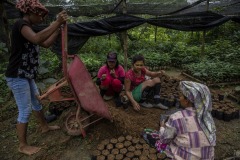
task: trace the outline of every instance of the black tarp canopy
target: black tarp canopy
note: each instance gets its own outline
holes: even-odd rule
[[[68,24],[68,37],[69,42],[68,43],[68,50],[69,54],[73,54],[77,52],[85,43],[89,37],[96,36],[111,34],[124,31],[146,23],[157,26],[167,28],[184,31],[201,31],[208,30],[212,28],[220,25],[230,20],[235,20],[233,21],[240,22],[234,17],[229,17],[210,12],[197,12],[195,13],[188,13],[180,15],[174,16],[166,16],[147,19],[142,18],[130,15],[120,15],[107,18],[99,20],[88,22],[83,22]],[[58,53],[61,53],[61,42],[59,39],[54,46],[53,50]],[[36,30],[40,30],[46,27],[47,26],[42,26],[44,25],[36,27]]]
[[[166,8],[159,9],[155,9],[162,5],[158,3],[138,3],[139,7],[135,8],[135,12],[130,7],[134,3],[127,3],[128,7],[127,14],[123,14],[118,12],[120,3],[114,5],[112,4],[104,4],[107,5],[113,5],[107,8],[104,13],[117,13],[117,15],[115,16],[87,22],[80,22],[76,23],[68,24],[68,50],[69,54],[75,54],[85,43],[91,36],[98,36],[116,33],[127,30],[146,23],[157,26],[167,28],[184,31],[202,31],[207,30],[220,25],[230,20],[240,23],[240,16],[239,18],[240,11],[240,0],[232,0],[210,1],[209,6],[209,11],[205,11],[206,9],[206,0],[200,0],[196,1],[192,0],[178,0],[182,3],[172,5],[168,11],[166,6],[171,6],[171,0],[165,2],[167,3],[161,4]],[[4,0],[4,4],[6,8],[7,14],[10,18],[15,18],[19,17],[18,13],[13,4],[8,2],[7,0]],[[50,11],[50,16],[56,15],[59,12],[60,6],[47,7]],[[53,52],[61,53],[61,42],[59,38],[53,47]],[[134,16],[129,13],[136,13],[158,15],[153,18],[143,18],[140,16]],[[64,8],[68,10],[68,14],[73,16],[74,12],[76,15],[76,8],[78,9],[79,6],[72,7],[71,9],[66,6]],[[36,32],[48,26],[46,25],[35,26]],[[220,10],[224,14],[227,7],[229,15],[220,14]],[[218,8],[217,12],[213,12],[214,6]],[[82,15],[88,15],[88,12],[85,13],[79,12],[81,16]],[[145,8],[145,12],[140,8],[146,7],[146,4],[149,8]],[[98,14],[102,14],[101,5]],[[184,3],[190,1],[193,3]],[[204,5],[204,11],[202,10]],[[154,13],[150,10],[154,10]],[[158,13],[155,12],[158,10]]]
[[[128,14],[135,15],[147,15],[158,16],[167,15],[188,13],[195,12],[202,12],[208,10],[225,16],[230,15],[240,16],[240,0],[208,0],[209,3],[207,3],[207,0],[126,0],[126,10]],[[86,16],[93,17],[101,15],[120,14],[123,12],[121,3],[125,0],[86,0],[88,1],[82,0],[83,1],[68,0],[68,3],[62,3],[66,0],[54,0],[51,5],[51,0],[39,0],[46,6],[49,11],[50,16],[54,16],[63,8],[67,11],[69,15],[75,17],[82,16]],[[19,13],[16,9],[14,4],[16,0],[3,0],[5,9],[6,10],[8,19],[14,19],[20,17]]]

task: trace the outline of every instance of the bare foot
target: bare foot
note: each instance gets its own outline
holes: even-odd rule
[[[39,151],[40,151],[41,148],[33,146],[25,145],[27,146],[22,146],[18,148],[18,151],[21,153],[28,154],[26,155],[31,155],[37,153]]]
[[[54,126],[48,126],[44,128],[42,128],[42,133],[45,133],[49,131],[56,130],[60,129],[60,127],[56,125]]]

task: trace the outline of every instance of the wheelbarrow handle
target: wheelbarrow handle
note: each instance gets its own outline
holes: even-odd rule
[[[68,49],[68,45],[67,41],[68,43],[67,30],[67,23],[66,23],[62,25],[61,28],[62,48],[62,68],[64,73],[64,77],[67,77],[67,63]]]

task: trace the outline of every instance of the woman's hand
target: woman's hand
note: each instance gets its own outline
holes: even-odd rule
[[[111,76],[115,78],[116,78],[116,74],[114,69],[113,68],[110,72]]]
[[[64,10],[60,12],[57,16],[57,20],[55,20],[61,24],[65,23],[67,21],[68,17],[67,12]]]
[[[136,100],[132,105],[133,105],[134,110],[139,111],[140,110],[140,106],[138,102],[137,104]]]
[[[164,121],[160,121],[160,127],[164,127],[165,126],[165,122]]]
[[[165,74],[165,71],[163,70],[161,70],[157,72],[158,74],[158,76],[163,76],[161,75]]]
[[[106,78],[106,74],[102,74],[101,80],[105,80]]]

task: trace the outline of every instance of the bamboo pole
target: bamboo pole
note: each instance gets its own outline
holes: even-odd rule
[[[235,81],[237,82],[229,82],[215,83],[211,83],[207,85],[209,86],[221,86],[232,85],[236,85],[240,84],[240,81]]]
[[[204,82],[201,81],[201,80],[194,78],[196,77],[191,76],[188,74],[184,72],[181,72],[181,74],[191,79],[196,81],[197,82],[205,84],[204,83]]]
[[[155,39],[154,38],[156,44],[157,41],[157,33],[158,29],[157,31],[158,27],[156,25],[155,28],[155,35],[154,33]],[[157,16],[156,17],[157,19]]]
[[[127,35],[127,31],[123,31],[122,33],[123,43],[124,60],[124,68],[126,72],[128,70],[127,66],[128,62],[127,56],[128,58],[128,50]],[[127,13],[127,9],[126,0],[123,0],[122,2],[123,14],[126,14]]]
[[[202,58],[204,56],[205,46],[205,42],[206,32],[204,29],[202,36],[202,40],[201,53]],[[206,11],[210,10],[209,9],[209,0],[207,0],[206,4],[207,2],[206,7]]]
[[[209,9],[209,0],[207,0],[206,10],[208,11]]]
[[[205,53],[204,55],[205,47],[205,41],[206,31],[203,31],[202,34],[202,39],[201,52],[201,57],[204,57]]]
[[[236,103],[240,104],[240,102],[239,98],[238,98],[235,96],[231,94],[229,94],[228,93],[227,98],[234,100]]]
[[[181,74],[191,79],[196,81],[197,82],[205,84],[208,86],[221,86],[232,85],[236,85],[240,84],[240,81],[233,82],[229,82],[215,83],[210,83],[204,82],[188,74],[184,72],[181,72]]]

